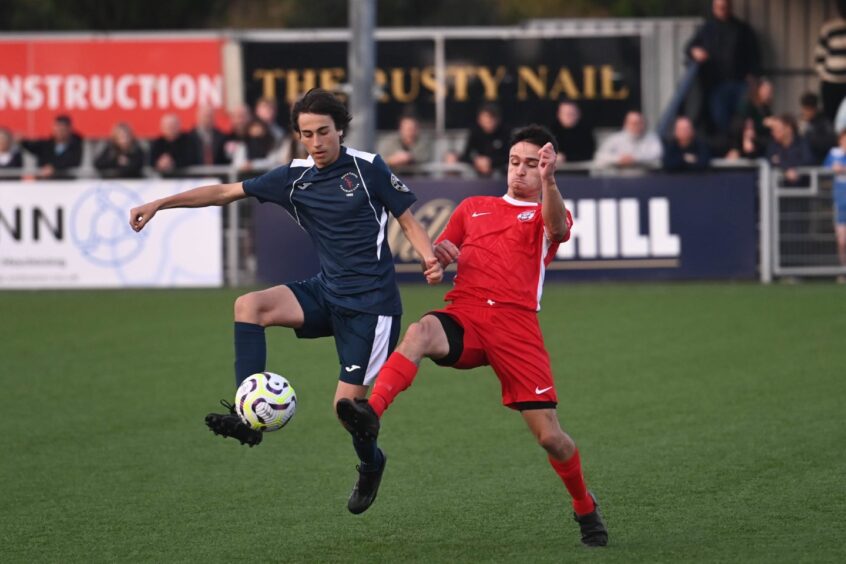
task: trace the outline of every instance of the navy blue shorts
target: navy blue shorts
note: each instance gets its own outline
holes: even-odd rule
[[[325,298],[320,283],[315,277],[309,280],[287,284],[300,304],[304,313],[304,325],[295,331],[298,338],[316,338],[334,336],[340,367],[339,381],[359,385],[370,385],[398,342],[402,315],[386,316],[366,313],[350,310],[329,302]]]

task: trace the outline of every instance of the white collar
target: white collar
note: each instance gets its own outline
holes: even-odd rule
[[[518,200],[506,194],[501,197],[507,202],[512,205],[518,206],[529,207],[536,207],[540,204],[536,202],[527,202]]]

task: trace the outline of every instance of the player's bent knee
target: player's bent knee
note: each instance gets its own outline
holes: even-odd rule
[[[236,321],[247,323],[252,323],[265,326],[267,324],[263,322],[262,315],[263,311],[261,305],[262,301],[255,291],[238,297],[235,301],[234,308],[234,316]]]
[[[539,445],[550,454],[557,458],[562,459],[567,458],[575,452],[575,445],[571,438],[562,431],[557,430],[549,432],[541,432],[537,437]]]

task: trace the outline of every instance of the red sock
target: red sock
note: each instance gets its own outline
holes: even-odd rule
[[[368,402],[380,418],[389,405],[393,402],[397,395],[411,385],[417,373],[418,366],[400,353],[395,351],[387,360],[378,374]]]
[[[573,499],[573,503],[574,511],[580,515],[585,515],[594,511],[595,505],[593,500],[587,491],[583,476],[579,453],[577,449],[572,456],[567,460],[563,462],[556,460],[549,456],[549,461],[556,473],[559,475]]]

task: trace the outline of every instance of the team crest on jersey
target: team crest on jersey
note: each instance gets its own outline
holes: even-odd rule
[[[391,183],[394,189],[401,192],[410,192],[410,190],[395,174],[391,174]]]
[[[533,219],[536,213],[536,210],[532,210],[528,211],[525,211],[518,214],[517,219],[520,221],[524,222],[529,221]]]
[[[360,183],[359,178],[356,174],[352,172],[348,172],[341,177],[340,188],[349,196],[359,187]]]

